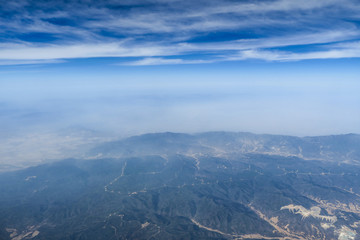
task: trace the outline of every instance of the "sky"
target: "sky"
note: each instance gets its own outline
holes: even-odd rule
[[[304,136],[356,133],[360,133],[360,3],[356,0],[245,0],[241,1],[229,0],[124,0],[120,1],[30,0],[6,1],[0,0],[0,140],[3,145],[0,156],[16,156],[20,146],[26,145],[25,149],[34,149],[33,143],[46,146],[50,139],[59,139],[68,133],[88,131],[93,134],[121,137],[150,132],[172,132],[237,131]]]

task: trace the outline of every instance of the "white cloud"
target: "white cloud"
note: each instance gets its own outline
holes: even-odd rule
[[[155,43],[146,43],[148,44],[133,42],[130,38],[119,42],[78,44],[78,43],[66,45],[34,44],[24,43],[0,44],[0,60],[6,60],[10,61],[19,60],[40,60],[81,58],[102,57],[150,57],[173,56],[195,52],[201,55],[202,53],[215,52],[219,55],[226,58],[224,51],[235,51],[242,50],[246,52],[259,52],[259,48],[262,52],[266,52],[266,48],[275,48],[289,46],[312,44],[326,44],[352,38],[358,35],[357,31],[350,31],[327,31],[322,33],[293,35],[281,37],[241,40],[235,41],[212,43],[191,44],[186,42],[182,43],[165,45],[161,42]],[[152,62],[156,62],[170,64],[207,63],[210,61],[196,61],[192,60],[176,59],[149,58],[135,64],[140,65],[144,63],[148,64]],[[340,44],[326,46],[329,47],[339,47]]]
[[[259,59],[269,61],[296,61],[300,60],[323,59],[329,59],[352,58],[360,58],[360,46],[359,41],[357,46],[335,49],[331,49],[323,51],[317,51],[302,53],[295,53],[282,51],[258,50],[248,50],[240,51],[238,55],[230,57],[226,60],[231,61],[251,59]]]
[[[195,64],[210,63],[214,61],[200,60],[193,60],[175,59],[155,58],[145,58],[137,61],[127,62],[121,65],[136,66],[155,65],[165,65],[184,64]]]
[[[95,44],[80,44],[66,45],[64,46],[60,45],[32,46],[20,45],[19,43],[16,47],[8,48],[2,48],[0,51],[0,60],[33,60],[56,59],[86,58],[99,57],[127,57],[150,56],[154,56],[176,54],[174,51],[168,52],[169,48],[158,46],[133,46],[127,47],[117,43],[99,43]]]
[[[220,2],[220,6],[212,6],[206,9],[206,11],[194,11],[191,16],[205,16],[217,14],[238,13],[244,14],[250,12],[252,13],[257,12],[266,13],[270,11],[286,11],[307,10],[311,10],[339,4],[338,0],[319,0],[315,1],[309,0],[278,0],[276,1],[267,1],[252,3],[248,3],[222,4]],[[352,2],[345,0],[341,3],[345,7]]]
[[[55,59],[47,59],[45,60],[0,60],[0,66],[11,65],[20,65],[37,64],[47,64],[60,63],[64,62],[63,60]]]
[[[223,60],[257,58],[272,61],[286,61],[319,58],[325,58],[358,57],[358,52],[351,47],[338,49],[334,43],[344,41],[352,41],[360,38],[360,31],[354,22],[344,20],[344,14],[349,14],[348,18],[359,14],[355,12],[360,6],[355,1],[345,0],[340,4],[337,0],[294,0],[290,1],[286,0],[231,3],[226,1],[213,1],[206,5],[199,2],[192,4],[200,8],[188,8],[190,2],[184,1],[176,1],[153,0],[148,3],[165,4],[162,8],[151,8],[139,7],[119,13],[100,4],[101,7],[87,6],[82,9],[74,6],[66,10],[51,12],[40,10],[34,14],[20,7],[19,14],[10,19],[0,19],[0,33],[12,32],[21,34],[26,33],[48,33],[57,40],[45,43],[27,41],[21,38],[10,38],[0,43],[0,64],[24,64],[38,61],[81,58],[104,57],[141,57],[145,59],[125,64],[132,65],[189,64],[206,63]],[[281,51],[281,47],[313,44],[325,45],[325,51],[323,46],[310,47],[303,53]],[[73,21],[77,19],[82,19],[72,26],[58,25],[45,20],[56,17],[64,18]],[[221,39],[221,32],[239,33],[238,40]],[[199,55],[199,60],[187,60],[181,56],[189,54]],[[220,39],[212,42],[208,34],[215,34],[220,32]],[[199,37],[205,37],[204,42],[196,43],[187,41]],[[214,55],[214,59],[206,60],[201,60],[201,55],[210,54]],[[121,5],[137,4],[142,2],[137,1],[133,2],[127,1]],[[337,8],[337,11],[326,11],[328,7]],[[261,32],[245,35],[254,30]],[[272,32],[272,29],[280,29],[279,33]],[[234,51],[242,51],[237,55],[233,55]],[[331,12],[334,16],[327,18]],[[116,0],[113,4],[119,4]],[[273,48],[279,48],[276,52]],[[207,37],[210,42],[206,43]],[[241,37],[242,32],[245,36]]]

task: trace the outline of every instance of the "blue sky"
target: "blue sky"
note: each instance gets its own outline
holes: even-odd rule
[[[159,131],[193,132],[218,130],[297,135],[319,135],[360,132],[360,2],[353,0],[336,1],[332,0],[282,0],[236,1],[232,0],[194,1],[161,0],[85,1],[46,1],[36,0],[0,1],[0,113],[1,135],[11,136],[19,133],[61,129],[76,126],[112,133],[122,136]]]
[[[292,61],[296,60],[354,58],[359,57],[359,17],[360,4],[355,0],[334,1],[336,0],[302,1],[295,0],[235,1],[218,0],[210,1],[145,0],[125,1],[41,1],[22,0],[9,2],[1,1],[1,26],[0,65],[15,64],[55,63],[72,59],[87,58],[118,57],[119,64],[126,65],[195,64],[256,59],[271,61]]]

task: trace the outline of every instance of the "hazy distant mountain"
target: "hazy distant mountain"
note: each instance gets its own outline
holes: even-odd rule
[[[210,154],[225,155],[243,153],[257,153],[278,155],[285,156],[296,156],[305,159],[333,161],[339,161],[360,162],[360,135],[354,134],[339,135],[315,137],[299,137],[275,135],[261,135],[249,133],[215,132],[209,132],[194,135],[170,133],[161,133],[147,134],[128,138],[123,140],[110,142],[100,145],[89,152],[91,156],[99,156],[114,157],[133,156],[155,154],[190,154],[194,153],[199,154]]]
[[[99,145],[87,155],[102,159],[86,160],[69,159],[0,175],[0,239],[220,239],[359,239],[360,223],[360,136],[354,134],[304,138],[244,133],[213,132],[191,135],[170,133],[148,134]]]

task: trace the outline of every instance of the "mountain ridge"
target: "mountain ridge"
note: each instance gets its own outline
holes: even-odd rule
[[[360,168],[356,156],[359,136],[350,135],[309,139],[304,142],[295,137],[230,133],[217,133],[195,135],[168,133],[142,135],[101,145],[96,150],[102,150],[104,156],[91,159],[67,159],[15,171],[0,174],[0,239],[9,240],[32,239],[36,240],[111,239],[285,239],[289,240],[310,239],[359,239],[360,223]],[[320,144],[324,144],[322,159],[310,160],[294,154],[299,142],[303,148],[303,155],[317,156]],[[346,147],[340,144],[345,138]],[[356,152],[344,156],[351,150]],[[351,161],[343,161],[351,157]]]
[[[217,152],[217,151],[241,153],[262,153],[286,156],[297,156],[305,159],[333,161],[349,161],[353,163],[360,163],[360,134],[347,134],[323,136],[301,137],[281,135],[261,134],[255,134],[247,132],[210,132],[191,134],[165,132],[163,133],[153,133],[135,136],[115,141],[104,143],[90,150],[89,155],[95,156],[97,155],[109,157],[129,156],[143,153],[147,154],[151,153],[153,149],[161,149],[164,153],[180,151],[178,152],[184,152],[204,154]],[[107,155],[102,154],[102,150],[106,151]],[[336,148],[336,153],[332,150]],[[302,151],[306,151],[305,156]],[[159,154],[156,150],[154,153]],[[335,146],[339,144],[343,146]]]

